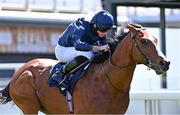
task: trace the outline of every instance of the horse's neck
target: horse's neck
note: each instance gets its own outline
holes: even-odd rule
[[[112,58],[112,61],[114,64],[122,67],[123,66],[129,65],[129,64],[133,63],[132,56],[132,54],[133,50],[132,52],[133,43],[131,38],[127,38],[131,35],[128,34],[118,45],[115,50],[111,58]]]
[[[131,83],[134,71],[136,66],[133,61],[132,58],[131,54],[132,52],[132,41],[129,41],[133,39],[129,38],[125,38],[117,47],[113,54],[111,58],[111,62],[110,60],[107,60],[104,64],[105,70],[109,77],[113,85],[122,92],[128,92],[130,87],[130,83]]]

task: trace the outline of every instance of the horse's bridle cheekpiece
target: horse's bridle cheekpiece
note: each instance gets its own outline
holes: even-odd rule
[[[151,60],[147,58],[147,57],[143,52],[139,46],[136,40],[137,33],[141,30],[139,30],[134,34],[133,38],[132,36],[134,46],[137,47],[137,48],[141,55],[144,59],[144,64],[148,66],[149,70],[152,66],[153,68],[153,64]]]

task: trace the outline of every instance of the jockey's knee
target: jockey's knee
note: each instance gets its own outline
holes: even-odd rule
[[[76,55],[79,56],[83,56],[89,59],[90,59],[95,55],[93,53],[89,51],[90,52],[86,52],[78,51]]]
[[[82,63],[88,60],[88,58],[82,55],[78,55],[80,56],[75,57],[75,59],[78,63]]]

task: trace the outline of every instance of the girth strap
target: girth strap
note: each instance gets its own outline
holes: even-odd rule
[[[72,96],[68,90],[66,90],[66,101],[68,109],[68,113],[71,114],[75,113],[74,112],[73,101]]]

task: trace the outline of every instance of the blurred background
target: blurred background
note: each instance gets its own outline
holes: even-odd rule
[[[130,105],[126,114],[180,114],[180,70],[179,72],[180,64],[180,44],[180,1],[178,0],[127,0],[0,0],[0,88],[3,88],[9,81],[14,72],[19,66],[28,61],[35,58],[50,58],[55,59],[54,50],[58,37],[64,30],[68,24],[80,17],[85,17],[88,21],[99,10],[105,9],[112,13],[115,19],[115,24],[119,25],[124,22],[133,22],[138,23],[145,27],[155,35],[160,40],[158,45],[163,52],[169,59],[171,63],[169,71],[165,74],[157,76],[153,70],[148,71],[146,66],[140,65],[137,66],[131,87],[131,100]],[[11,103],[4,105],[0,105],[0,114],[19,114],[22,112],[17,107]]]

